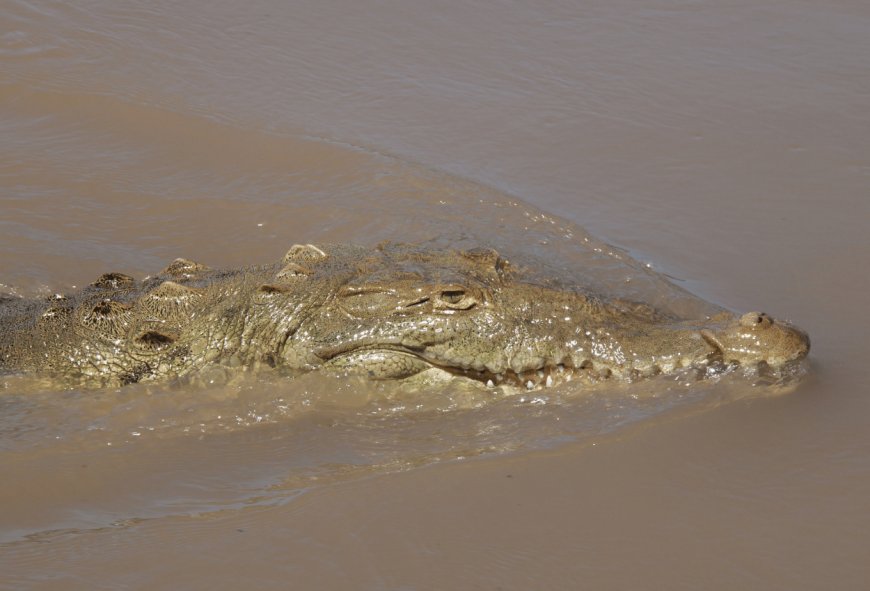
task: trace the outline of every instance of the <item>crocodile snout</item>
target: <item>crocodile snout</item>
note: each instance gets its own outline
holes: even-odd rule
[[[725,361],[744,364],[764,362],[772,366],[779,366],[805,358],[810,350],[809,336],[804,331],[785,322],[777,320],[762,312],[748,312],[719,330],[709,329],[702,331],[702,336],[721,351]]]

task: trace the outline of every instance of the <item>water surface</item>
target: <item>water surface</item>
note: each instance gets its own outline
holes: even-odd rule
[[[101,1],[16,0],[4,6],[0,45],[0,281],[4,293],[31,295],[68,291],[112,270],[145,277],[180,255],[219,267],[275,261],[292,243],[410,241],[462,247],[484,243],[544,274],[698,316],[719,309],[762,309],[808,329],[814,341],[809,374],[797,388],[781,395],[734,377],[701,385],[661,380],[637,387],[560,388],[513,395],[437,390],[421,394],[363,382],[265,376],[209,387],[140,386],[95,392],[63,391],[7,377],[0,399],[0,588],[311,588],[419,589],[550,588],[861,589],[868,578],[870,439],[867,434],[866,313],[870,168],[870,11],[860,2],[631,2],[500,2],[481,5],[410,2],[153,2],[132,8]]]

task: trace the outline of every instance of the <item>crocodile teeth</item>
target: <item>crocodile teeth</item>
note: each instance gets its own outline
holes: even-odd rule
[[[462,371],[466,376],[478,380],[489,388],[504,386],[520,388],[529,391],[544,388],[550,388],[573,380],[577,378],[594,382],[609,379],[614,375],[612,369],[605,367],[594,367],[591,361],[586,361],[576,368],[565,364],[548,365],[538,369],[531,369],[518,373],[511,368],[501,373],[492,373],[485,371],[467,369]]]

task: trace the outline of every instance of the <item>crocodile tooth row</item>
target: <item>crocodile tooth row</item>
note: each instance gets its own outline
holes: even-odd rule
[[[508,386],[532,390],[542,387],[549,388],[562,383],[571,381],[575,377],[582,375],[592,379],[605,379],[611,376],[610,370],[605,368],[594,370],[591,362],[587,362],[576,368],[567,367],[563,364],[517,373],[511,370],[496,374],[483,371],[473,372],[466,372],[466,376],[485,383],[486,387],[493,388],[500,386]]]

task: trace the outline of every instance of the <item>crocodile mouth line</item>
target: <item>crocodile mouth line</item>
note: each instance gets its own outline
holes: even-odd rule
[[[425,347],[415,348],[402,345],[366,345],[330,350],[331,355],[322,357],[325,361],[364,352],[385,352],[412,357],[435,369],[443,371],[453,376],[469,379],[491,389],[504,386],[528,391],[553,387],[570,381],[582,381],[589,384],[600,383],[618,376],[629,382],[661,375],[693,375],[698,380],[709,379],[724,375],[739,367],[743,367],[760,378],[773,382],[787,380],[800,371],[794,367],[798,362],[787,364],[781,368],[774,368],[764,362],[749,365],[725,361],[722,348],[717,341],[704,338],[712,349],[707,355],[691,362],[685,360],[664,368],[656,362],[643,369],[628,367],[613,368],[602,361],[586,359],[578,364],[566,359],[561,362],[548,362],[539,367],[518,371],[508,368],[501,372],[468,368],[442,360],[435,360],[425,354]]]
[[[603,363],[596,363],[591,360],[585,360],[578,365],[568,362],[559,362],[547,363],[542,366],[521,371],[509,369],[499,372],[466,368],[430,358],[423,353],[423,348],[417,349],[404,346],[389,345],[385,346],[364,346],[343,348],[339,351],[330,351],[331,355],[322,358],[330,360],[363,352],[387,352],[412,357],[424,363],[431,368],[438,369],[454,376],[473,380],[488,388],[496,388],[500,386],[506,386],[520,389],[533,390],[545,387],[549,388],[559,384],[582,378],[590,382],[597,382],[611,378],[614,372]]]

